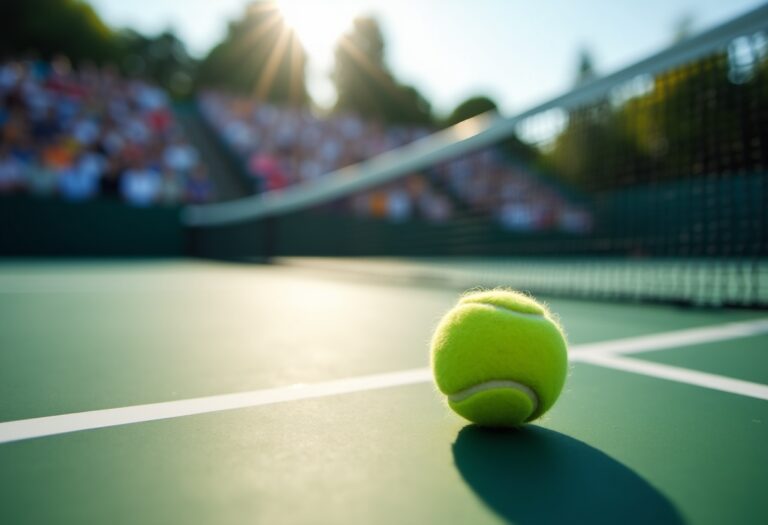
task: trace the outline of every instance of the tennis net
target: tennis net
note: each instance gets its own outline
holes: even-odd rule
[[[417,138],[409,144],[306,182],[228,203],[190,207],[184,212],[196,254],[228,257],[369,256],[406,258],[415,276],[441,276],[461,286],[508,285],[536,292],[630,300],[652,300],[702,305],[768,307],[768,6],[764,6],[607,76],[585,83],[569,92],[512,117],[484,115],[427,136],[411,130],[393,130]]]

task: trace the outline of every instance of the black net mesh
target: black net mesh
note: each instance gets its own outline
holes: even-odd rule
[[[658,73],[637,74],[585,102],[553,107],[518,121],[514,134],[470,154],[451,157],[364,191],[256,221],[209,229],[198,245],[202,251],[226,248],[240,255],[406,256],[418,275],[440,275],[459,284],[506,284],[539,292],[636,300],[656,300],[707,305],[768,306],[767,224],[768,186],[768,40],[763,31],[734,38],[714,52]],[[386,132],[404,143],[425,135],[426,129],[393,128]],[[362,130],[345,145],[359,156],[366,154],[366,133]]]

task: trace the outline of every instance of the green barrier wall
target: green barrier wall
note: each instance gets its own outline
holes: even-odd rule
[[[40,200],[31,197],[0,197],[0,255],[7,256],[180,256],[186,252],[186,234],[179,221],[179,207],[134,208],[119,202],[101,201],[70,203],[54,199]]]
[[[289,255],[340,256],[363,255],[428,256],[456,255],[505,256],[660,256],[688,257],[715,256],[728,257],[761,256],[768,254],[768,214],[761,204],[767,189],[764,176],[758,174],[718,178],[701,178],[609,192],[593,195],[590,205],[596,223],[592,232],[583,235],[560,232],[507,232],[488,216],[461,218],[439,225],[416,221],[397,223],[381,219],[356,218],[343,213],[320,209],[292,213],[271,219],[229,226],[196,229],[191,232],[193,253],[204,256],[224,257]]]

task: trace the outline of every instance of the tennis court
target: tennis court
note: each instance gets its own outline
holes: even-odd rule
[[[353,129],[340,145],[351,149],[337,161],[312,166],[323,147],[304,148],[308,125],[313,144],[342,129],[342,120],[205,90],[173,110],[211,169],[219,199],[143,209],[116,201],[64,202],[14,194],[3,201],[0,273],[0,523],[488,523],[763,524],[768,514],[768,99],[768,8],[765,4],[608,74],[585,78],[560,95],[509,117],[492,111],[433,129],[370,126],[368,138]],[[549,305],[568,333],[569,372],[561,397],[544,417],[520,428],[501,430],[471,424],[450,410],[432,380],[429,351],[431,332],[467,289],[506,287],[531,293]],[[274,175],[290,156],[291,180]]]
[[[335,523],[341,522],[550,523],[573,522],[757,523],[768,511],[765,497],[768,427],[768,317],[754,311],[697,309],[549,298],[568,331],[572,366],[562,398],[544,420],[521,430],[501,432],[473,427],[445,408],[426,371],[431,328],[458,296],[455,288],[344,276],[321,269],[172,261],[158,262],[4,262],[0,274],[0,384],[2,404],[0,430],[0,507],[6,523],[100,523],[232,522]]]

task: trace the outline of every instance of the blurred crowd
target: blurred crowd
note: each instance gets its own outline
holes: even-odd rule
[[[196,149],[186,141],[171,111],[167,94],[159,88],[141,81],[125,79],[112,69],[85,65],[74,70],[65,58],[57,58],[50,62],[35,60],[0,62],[0,193],[27,194],[43,197],[56,196],[73,202],[98,198],[117,199],[138,206],[210,201],[213,189],[206,170]]]
[[[199,96],[199,106],[204,117],[231,151],[240,159],[256,193],[277,190],[296,183],[311,181],[340,168],[356,163],[430,135],[432,130],[422,127],[384,126],[349,114],[322,118],[303,108],[282,108],[248,99],[208,92]],[[351,211],[359,216],[381,218],[397,221],[420,219],[430,222],[444,222],[466,214],[491,216],[505,229],[517,231],[535,231],[556,230],[580,233],[588,231],[591,226],[590,215],[523,166],[514,164],[497,149],[492,148],[438,165],[402,178],[380,188],[355,195],[347,200]]]
[[[430,134],[429,129],[400,127],[385,128],[378,124],[365,122],[355,115],[348,115],[324,118],[317,117],[307,108],[278,107],[268,104],[260,104],[251,99],[232,97],[209,92],[200,97],[200,106],[204,115],[232,149],[245,160],[248,172],[252,177],[256,192],[274,190],[299,182],[312,180],[338,168],[356,163]]]

